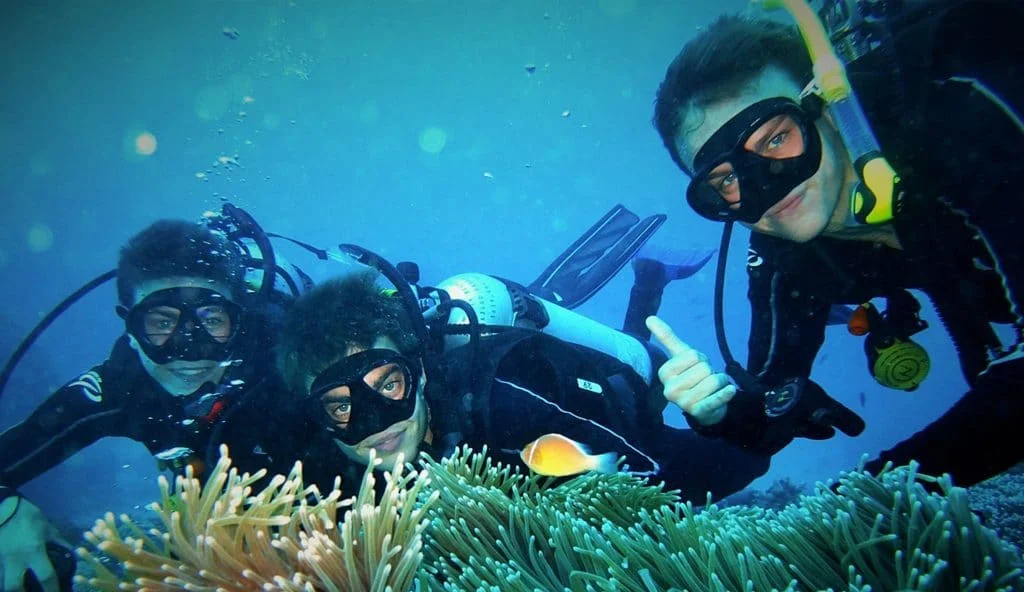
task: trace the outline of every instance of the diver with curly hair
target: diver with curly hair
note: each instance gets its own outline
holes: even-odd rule
[[[609,472],[620,470],[680,489],[685,499],[703,501],[709,490],[716,499],[735,492],[768,470],[769,457],[748,453],[723,441],[703,438],[693,431],[666,426],[661,416],[666,404],[657,379],[648,384],[633,367],[608,354],[531,329],[508,327],[503,330],[486,330],[477,343],[465,343],[430,356],[418,336],[410,311],[376,271],[366,270],[322,283],[298,299],[285,320],[279,344],[278,364],[295,404],[309,419],[297,432],[310,442],[300,457],[313,481],[329,485],[334,475],[342,473],[345,490],[353,493],[373,449],[383,470],[392,467],[399,457],[412,462],[421,451],[438,458],[448,455],[459,445],[488,450],[492,458],[546,475],[563,477],[594,470]],[[617,458],[624,457],[624,465],[616,467]]]

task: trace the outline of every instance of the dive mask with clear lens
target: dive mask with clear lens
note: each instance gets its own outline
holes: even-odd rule
[[[765,213],[818,170],[821,158],[821,140],[811,115],[797,103],[788,98],[779,97],[758,101],[734,116],[712,135],[696,154],[694,160],[694,174],[686,194],[687,202],[699,215],[714,221],[741,221],[752,224],[757,222]]]
[[[155,291],[123,313],[127,332],[134,337],[147,357],[157,364],[163,365],[175,360],[194,361],[206,360],[225,361],[230,358],[234,338],[240,328],[241,308],[216,291],[204,288],[180,287]]]
[[[349,356],[325,369],[313,382],[308,399],[311,410],[315,418],[345,444],[354,445],[371,435],[383,431],[393,424],[411,418],[415,410],[421,368],[419,364],[392,350],[370,349]]]

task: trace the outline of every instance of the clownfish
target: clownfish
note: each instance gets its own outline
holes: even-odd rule
[[[520,453],[523,462],[533,471],[541,475],[559,477],[574,475],[589,471],[595,471],[603,473],[616,473],[618,454],[611,452],[595,455],[590,454],[585,446],[560,434],[551,433],[542,436],[526,445]]]

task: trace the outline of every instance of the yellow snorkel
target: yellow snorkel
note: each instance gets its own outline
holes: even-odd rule
[[[893,216],[893,205],[899,189],[900,178],[882,154],[881,150],[847,77],[845,66],[836,54],[821,21],[805,0],[759,0],[765,10],[787,9],[796,22],[806,45],[813,65],[815,93],[822,97],[848,151],[861,182],[850,196],[850,214],[853,221],[862,224],[878,224],[890,221]]]

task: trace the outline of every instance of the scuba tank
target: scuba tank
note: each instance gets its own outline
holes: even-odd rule
[[[509,327],[533,329],[565,341],[591,348],[613,357],[631,366],[649,385],[653,381],[654,373],[651,357],[644,345],[633,337],[532,294],[524,287],[512,281],[480,273],[465,273],[450,277],[439,283],[435,289],[443,292],[450,298],[464,302],[472,308],[483,332],[492,327]],[[453,327],[470,323],[469,316],[463,308],[456,308],[445,320],[446,325]],[[467,336],[451,334],[445,337],[445,349],[451,349],[467,343]],[[426,313],[428,318],[435,317],[431,307]]]

